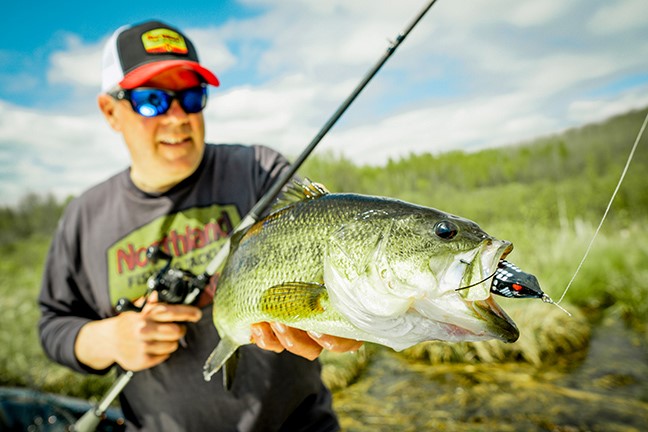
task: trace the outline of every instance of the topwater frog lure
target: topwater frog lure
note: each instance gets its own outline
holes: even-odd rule
[[[493,281],[491,285],[491,292],[498,295],[510,298],[539,298],[548,303],[553,304],[571,316],[571,314],[551,299],[547,294],[543,292],[536,277],[533,275],[522,271],[515,265],[505,260],[501,260],[493,276]]]
[[[570,313],[551,299],[547,294],[543,292],[536,277],[529,273],[524,272],[515,265],[505,260],[500,260],[498,267],[494,273],[479,282],[466,286],[458,288],[454,291],[458,291],[469,288],[492,278],[493,280],[491,284],[490,291],[494,294],[509,298],[539,298],[545,302],[556,306],[570,316]]]

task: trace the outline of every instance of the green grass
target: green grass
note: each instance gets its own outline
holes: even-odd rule
[[[0,253],[3,258],[0,263],[0,340],[0,385],[26,387],[88,399],[99,397],[110,385],[113,376],[102,377],[81,375],[50,361],[43,352],[38,339],[37,324],[40,314],[38,309],[37,300],[45,257],[49,244],[49,238],[44,236],[36,236],[22,241],[0,247]]]
[[[591,251],[565,297],[565,301],[588,311],[595,311],[614,306],[632,327],[648,333],[648,244],[647,220],[636,219],[627,226],[613,221],[606,223],[593,244]],[[544,291],[557,301],[563,293],[576,270],[595,232],[596,224],[577,220],[564,226],[557,226],[555,230],[544,228],[538,229],[509,225],[496,230],[499,236],[513,241],[516,247],[508,259],[527,271],[537,276]]]

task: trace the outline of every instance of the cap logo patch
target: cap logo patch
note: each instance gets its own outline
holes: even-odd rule
[[[148,31],[142,35],[142,39],[143,45],[147,53],[153,54],[158,53],[164,53],[187,54],[188,50],[184,38],[176,32],[166,28],[159,28]]]

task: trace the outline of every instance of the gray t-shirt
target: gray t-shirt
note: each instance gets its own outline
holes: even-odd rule
[[[192,270],[196,274],[202,273],[227,236],[288,165],[281,155],[264,146],[207,145],[202,162],[194,174],[163,194],[153,195],[142,192],[131,181],[128,169],[95,186],[70,203],[60,222],[48,255],[39,300],[42,315],[39,325],[41,341],[45,351],[52,359],[77,371],[95,373],[108,372],[92,370],[79,362],[74,355],[74,342],[80,328],[88,322],[115,315],[114,305],[121,296],[133,299],[145,294],[147,277],[157,269],[146,258],[146,248],[157,245],[174,257],[173,265]],[[220,339],[211,321],[211,303],[202,301],[203,317],[199,323],[187,324],[186,347],[180,347],[168,360],[153,368],[136,373],[121,395],[121,403],[130,429],[158,431],[259,431],[287,430],[329,431],[339,429],[331,404],[331,395],[321,382],[319,364],[288,353],[277,354],[249,345],[242,348],[238,370],[232,392],[224,390],[219,376],[206,383],[202,376],[202,365]],[[207,291],[213,291],[215,283],[211,283]]]

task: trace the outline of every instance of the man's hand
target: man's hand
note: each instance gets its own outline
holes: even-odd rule
[[[356,351],[362,346],[363,342],[355,340],[327,335],[323,335],[312,332],[307,332],[278,323],[274,323],[261,322],[252,325],[252,342],[256,343],[260,348],[276,352],[282,352],[284,349],[295,354],[311,360],[313,360],[319,356],[323,349],[335,352],[343,352]]]
[[[126,312],[111,318],[90,322],[81,328],[75,344],[75,352],[79,361],[95,369],[104,369],[115,363],[127,370],[137,371],[152,367],[164,361],[177,350],[186,332],[186,328],[183,322],[197,322],[201,316],[200,309],[192,306],[157,303],[150,299],[141,312]]]
[[[125,369],[135,371],[150,368],[164,361],[174,352],[178,349],[181,340],[187,331],[183,322],[197,322],[201,316],[201,310],[195,307],[184,305],[175,305],[160,303],[148,303],[141,312],[127,312],[120,314],[115,327],[118,342],[116,346],[115,361]]]

